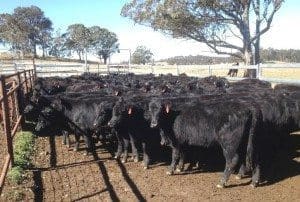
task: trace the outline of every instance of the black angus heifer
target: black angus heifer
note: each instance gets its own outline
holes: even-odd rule
[[[163,134],[162,142],[172,147],[172,161],[170,169],[166,174],[173,174],[179,159],[179,169],[182,169],[184,159],[183,148],[189,146],[197,146],[210,147],[216,143],[221,146],[226,162],[224,173],[219,184],[216,186],[220,188],[224,187],[230,175],[240,160],[244,162],[247,151],[247,147],[250,134],[254,132],[254,129],[251,110],[248,109],[246,105],[233,101],[221,101],[211,104],[207,104],[210,102],[202,102],[183,105],[179,111],[175,111],[168,105],[162,108],[164,112],[158,112],[160,116],[152,116],[152,118],[158,117],[158,120],[151,120],[153,127],[157,122],[163,130],[162,136]],[[258,182],[259,172],[253,174],[252,179],[252,183],[255,187]]]
[[[149,98],[145,98],[144,102],[136,100],[124,100],[121,98],[115,105],[113,109],[113,113],[112,118],[109,122],[109,125],[115,129],[117,133],[118,145],[118,150],[116,154],[115,158],[119,158],[121,156],[123,143],[124,145],[124,153],[123,157],[122,162],[126,162],[128,154],[129,141],[131,144],[134,162],[138,162],[139,160],[137,145],[140,144],[142,145],[143,153],[143,159],[144,169],[147,169],[150,161],[149,154],[149,147],[151,143],[155,142],[155,131],[150,128],[150,123],[144,118],[144,114],[147,108],[148,103],[146,100]]]
[[[114,97],[109,100],[105,101],[103,101],[98,107],[98,115],[94,121],[94,127],[96,131],[95,132],[99,140],[105,143],[105,140],[110,139],[112,138],[112,134],[115,132],[109,127],[108,126],[108,122],[111,120],[113,107],[115,104],[116,98]]]
[[[76,141],[74,150],[77,151],[79,146],[79,142],[80,136],[83,136],[87,147],[87,153],[91,151],[93,145],[91,140],[92,136],[96,129],[94,123],[95,119],[99,116],[100,111],[99,110],[99,106],[104,100],[109,98],[96,98],[84,99],[76,98],[78,99],[62,98],[58,98],[53,100],[50,107],[48,107],[43,110],[43,114],[46,118],[50,119],[50,121],[55,127],[59,127],[63,130],[64,140],[68,139],[68,133],[74,133]]]

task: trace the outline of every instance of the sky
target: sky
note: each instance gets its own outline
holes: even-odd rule
[[[60,29],[63,33],[69,25],[76,23],[81,23],[88,27],[96,25],[107,29],[117,34],[119,40],[121,52],[119,57],[127,57],[129,54],[128,48],[133,52],[137,46],[144,45],[152,51],[156,60],[173,56],[200,55],[214,55],[212,51],[204,44],[190,40],[175,39],[157,32],[150,28],[136,24],[131,20],[120,16],[121,9],[128,0],[41,0],[0,0],[0,13],[13,13],[14,8],[19,7],[27,7],[33,5],[38,6],[44,13],[46,17],[50,18],[53,23],[54,30]],[[300,26],[298,26],[300,21],[300,0],[285,0],[285,3],[275,15],[271,28],[261,39],[261,45],[263,48],[290,49],[300,49]]]

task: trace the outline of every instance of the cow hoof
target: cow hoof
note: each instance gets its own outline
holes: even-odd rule
[[[66,145],[66,142],[62,141],[62,145]]]
[[[128,161],[124,159],[121,160],[122,163],[126,163]]]
[[[219,188],[223,188],[226,187],[222,184],[217,184],[216,187]]]
[[[119,159],[119,156],[115,155],[117,156],[114,156],[114,159]]]
[[[150,167],[147,166],[144,166],[143,169],[146,170]]]
[[[235,178],[237,180],[241,180],[242,178],[242,176],[240,175],[236,175]]]
[[[173,171],[167,171],[166,174],[169,175],[173,175]]]
[[[138,158],[134,158],[134,162],[139,162],[139,159]]]
[[[250,185],[252,188],[256,188],[258,184],[258,182],[253,182],[255,183],[251,183]]]
[[[73,150],[73,151],[77,152],[78,150],[79,149],[75,147]]]
[[[182,173],[182,169],[178,168],[176,168],[176,172],[180,173],[181,171]]]

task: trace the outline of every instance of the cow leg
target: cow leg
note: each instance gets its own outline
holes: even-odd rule
[[[89,135],[82,135],[84,136],[84,140],[86,145],[87,146],[85,155],[89,155],[87,154],[92,151],[92,143],[91,136]]]
[[[258,185],[260,178],[260,166],[258,165],[256,165],[253,171],[252,176],[252,180],[251,185],[252,187],[256,187]]]
[[[118,144],[117,151],[114,157],[115,159],[119,159],[122,153],[123,147],[123,140],[118,136],[117,135],[117,140]]]
[[[229,177],[232,173],[233,172],[236,165],[237,165],[239,157],[238,154],[236,154],[232,157],[228,156],[228,154],[223,148],[223,152],[225,157],[226,163],[224,172],[219,184],[217,184],[217,187],[220,188],[224,188],[224,185],[225,187],[227,180],[228,182]]]
[[[179,149],[175,147],[172,147],[172,161],[170,167],[168,172],[167,170],[167,175],[171,175],[173,174],[177,163],[179,158]]]
[[[149,165],[149,161],[150,161],[147,149],[147,146],[145,142],[142,143],[143,153],[143,161],[144,169],[148,169]]]
[[[122,159],[122,163],[126,163],[127,161],[128,155],[129,141],[128,139],[124,138],[124,154]]]
[[[129,134],[130,140],[130,142],[132,150],[132,157],[134,161],[134,162],[138,162],[139,161],[138,152],[136,146],[136,142],[132,136],[130,135]]]
[[[244,163],[242,163],[239,169],[239,171],[235,178],[239,180],[243,178],[245,176],[246,172],[246,168]]]
[[[80,138],[80,135],[75,132],[75,144],[74,151],[78,151]]]
[[[176,171],[178,172],[182,172],[184,169],[184,164],[185,156],[183,152],[181,151],[180,150],[179,157],[179,161]]]
[[[65,145],[67,145],[68,149],[70,146],[70,142],[69,133],[67,131],[63,130],[62,132],[63,138],[62,144]]]

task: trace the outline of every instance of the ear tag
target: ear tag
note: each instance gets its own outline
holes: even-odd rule
[[[132,110],[131,106],[128,110],[128,115],[131,115],[132,114]]]
[[[166,113],[168,114],[170,111],[170,106],[168,105],[166,105]]]

